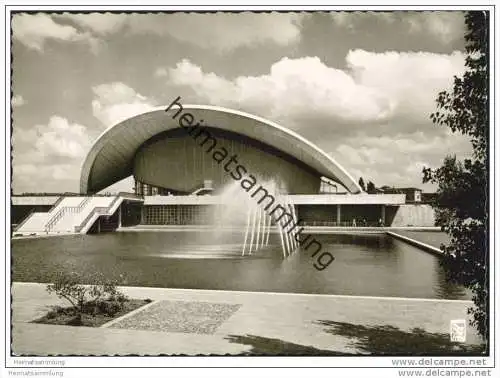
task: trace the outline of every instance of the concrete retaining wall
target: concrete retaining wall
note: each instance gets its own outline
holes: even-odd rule
[[[409,226],[430,227],[435,226],[435,213],[431,205],[425,204],[407,204],[394,207],[386,207],[386,224],[394,227],[405,226]]]

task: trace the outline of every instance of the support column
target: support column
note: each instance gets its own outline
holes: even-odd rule
[[[341,218],[341,205],[339,204],[337,204],[337,216],[336,221],[338,226],[340,226]]]
[[[124,202],[122,200],[122,202],[119,207],[118,210],[118,228],[121,228],[122,224],[122,206]]]
[[[386,207],[387,206],[383,205],[381,207],[381,213],[382,225],[385,226],[386,224],[386,217],[385,213]]]

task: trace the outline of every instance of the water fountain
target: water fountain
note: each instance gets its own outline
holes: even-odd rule
[[[258,252],[265,254],[276,250],[276,239],[280,245],[283,258],[286,258],[298,249],[298,243],[291,231],[295,226],[297,219],[294,208],[290,203],[283,189],[278,190],[278,185],[271,181],[267,182],[262,180],[258,183],[269,192],[267,193],[275,198],[273,205],[266,209],[269,200],[263,200],[261,195],[252,196],[256,189],[252,189],[248,192],[242,187],[239,181],[234,181],[223,187],[220,192],[216,194],[217,198],[214,205],[197,206],[197,212],[192,215],[200,222],[209,226],[188,237],[188,242],[176,247],[174,251],[162,252],[160,256],[168,256],[173,258],[220,259],[245,257],[254,255]],[[273,209],[279,204],[279,209],[273,213]],[[270,237],[273,230],[273,238]],[[282,215],[285,211],[287,215]]]
[[[283,258],[285,258],[292,254],[298,247],[298,243],[290,232],[296,223],[297,219],[294,206],[289,203],[286,195],[283,195],[283,189],[277,191],[278,185],[273,182],[266,182],[261,185],[275,198],[275,205],[280,204],[285,211],[292,215],[293,219],[283,216],[279,213],[273,212],[274,205],[267,209],[265,207],[267,203],[258,203],[259,198],[251,198],[250,194],[242,191],[247,198],[239,203],[246,205],[246,218],[245,233],[242,250],[242,256],[249,255],[269,244],[271,229],[273,223],[275,224],[282,248]]]

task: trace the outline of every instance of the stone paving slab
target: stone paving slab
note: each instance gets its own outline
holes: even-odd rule
[[[138,311],[135,315],[114,323],[110,328],[116,328],[157,331],[190,333],[203,334],[212,334],[241,307],[239,304],[231,304],[191,301],[159,301],[142,311]]]
[[[54,326],[27,323],[38,316],[49,304],[57,301],[45,291],[45,285],[33,283],[14,283],[12,290],[13,296],[13,346],[16,353],[55,354],[131,354],[190,354],[194,353],[209,354],[240,353],[245,350],[245,346],[230,343],[225,338],[229,335],[253,335],[278,339],[297,344],[313,346],[317,348],[350,353],[356,352],[347,338],[327,334],[317,321],[324,320],[366,325],[390,325],[406,330],[418,327],[430,332],[448,333],[451,319],[468,319],[467,310],[473,302],[461,300],[439,300],[345,296],[246,292],[130,287],[121,288],[125,294],[132,298],[150,298],[156,301],[169,301],[199,302],[241,306],[209,334],[172,332],[115,328],[97,328]],[[471,327],[467,327],[467,343],[478,343],[480,339]]]

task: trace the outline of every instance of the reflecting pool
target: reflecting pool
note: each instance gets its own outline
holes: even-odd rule
[[[209,231],[157,232],[121,232],[92,235],[82,235],[12,240],[12,281],[37,282],[50,282],[58,271],[74,271],[83,275],[98,272],[118,280],[121,285],[133,286],[279,292],[427,298],[470,299],[470,294],[464,288],[447,282],[437,257],[384,234],[330,234],[313,236],[335,259],[325,270],[319,271],[313,267],[313,259],[308,251],[298,251],[284,260],[278,238],[272,234],[269,245],[251,256],[242,257],[242,233],[229,231],[213,233]]]

